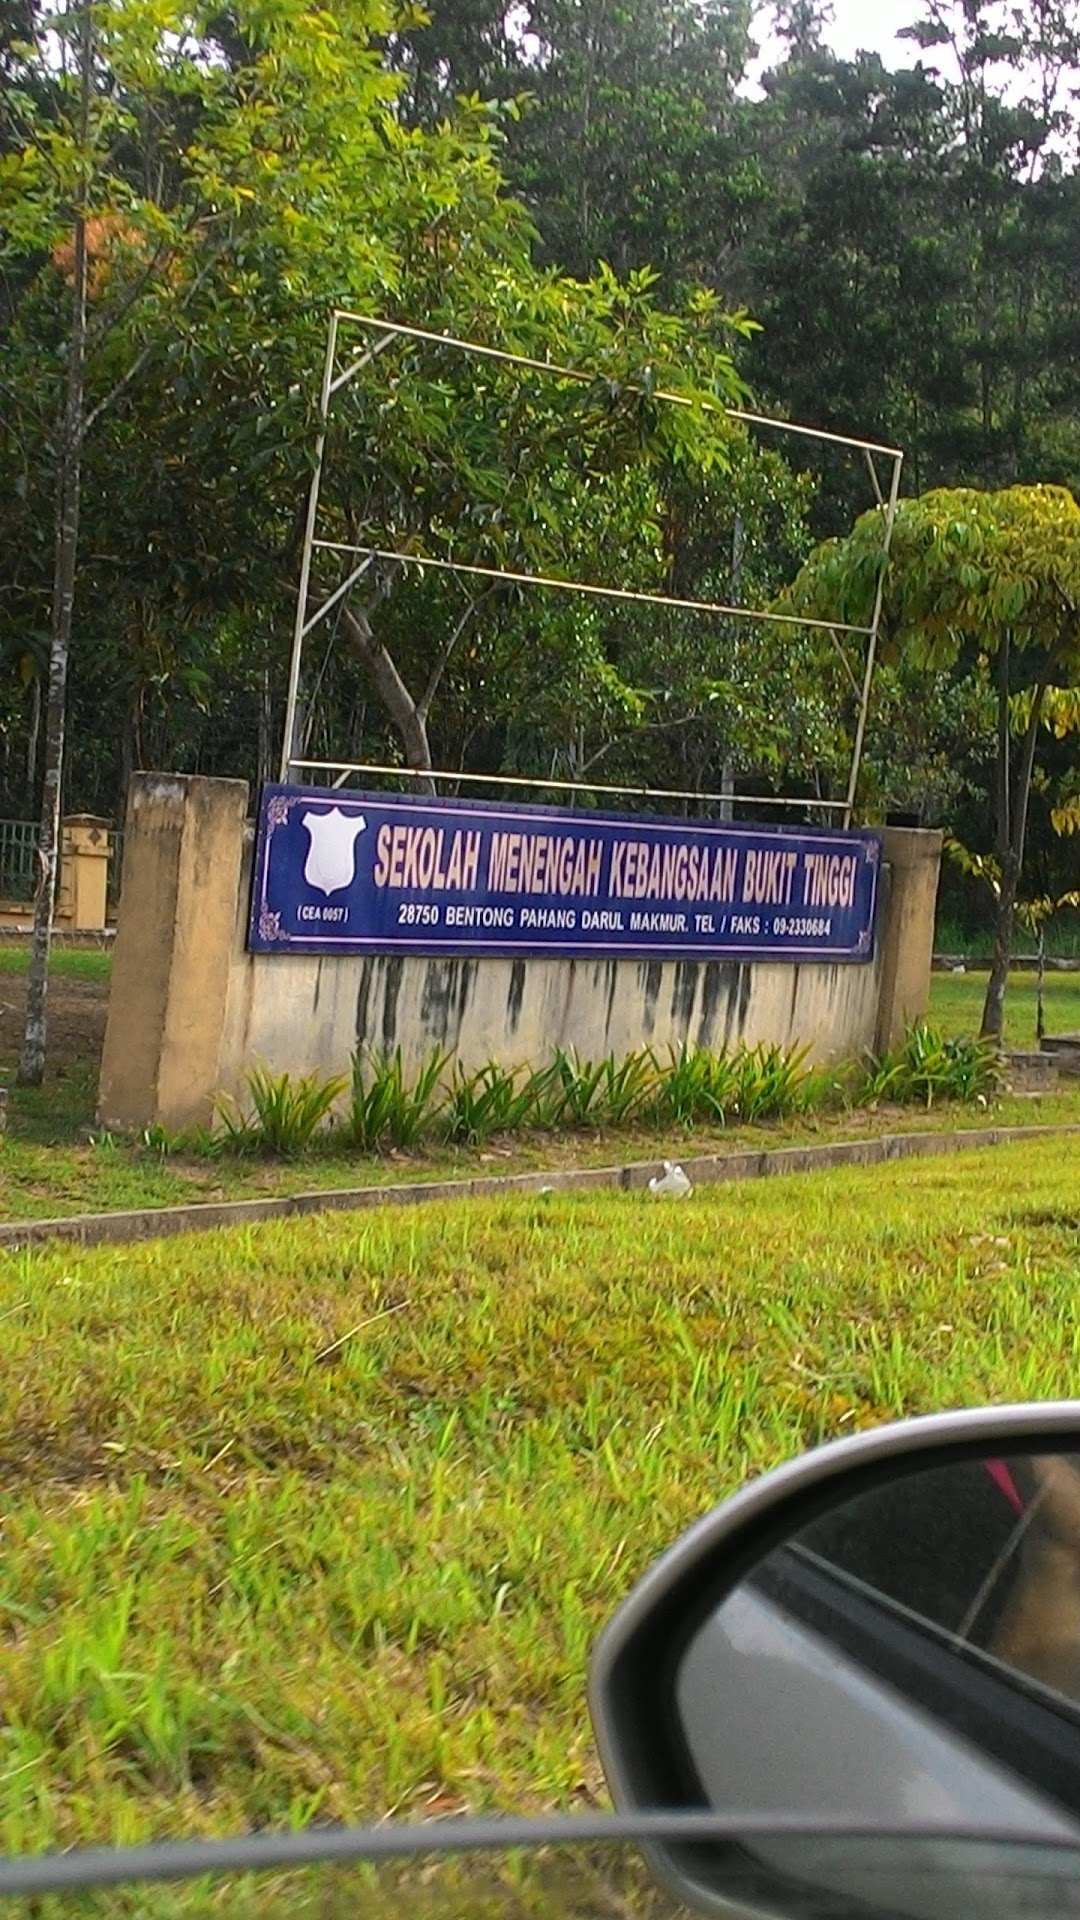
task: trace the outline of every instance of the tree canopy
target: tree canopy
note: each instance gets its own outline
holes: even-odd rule
[[[741,0],[635,0],[580,9],[557,0],[436,0],[429,14],[385,0],[242,0],[226,13],[162,0],[8,0],[0,11],[0,524],[0,806],[11,815],[37,811],[42,777],[55,491],[75,278],[74,209],[85,194],[87,336],[81,517],[69,688],[68,804],[116,814],[136,761],[258,777],[276,760],[327,309],[336,302],[591,368],[591,387],[467,371],[433,349],[388,348],[334,419],[325,504],[335,536],[461,558],[745,603],[779,591],[815,542],[849,528],[871,497],[862,465],[777,440],[771,453],[694,405],[664,413],[651,397],[658,384],[757,407],[906,447],[911,492],[1080,486],[1080,348],[1075,1],[938,0],[910,5],[912,66],[830,51],[828,10],[809,0],[776,9],[780,53],[756,79],[753,11]],[[553,775],[596,769],[615,781],[835,795],[850,751],[851,672],[827,642],[790,642],[744,623],[571,603],[386,568],[341,609],[330,659],[314,649],[302,713],[310,752]],[[995,732],[975,723],[996,697],[989,656],[953,608],[942,629],[967,635],[918,700],[914,649],[884,662],[867,749],[865,803],[943,819],[976,845]],[[1067,890],[1069,851],[1049,831],[1073,749],[1042,730],[1031,815],[1043,895]],[[94,39],[86,128],[80,137],[77,41],[88,12]],[[1008,676],[1015,696],[1039,649],[1010,639]],[[343,576],[327,554],[312,588],[331,593]]]
[[[1067,488],[1016,486],[996,492],[945,488],[899,503],[887,559],[885,514],[879,509],[860,517],[848,537],[830,539],[815,551],[781,600],[792,611],[868,624],[879,582],[883,582],[882,637],[885,655],[905,659],[924,672],[953,670],[962,657],[986,670],[997,691],[996,754],[993,799],[996,863],[1000,881],[996,899],[995,946],[984,1016],[984,1031],[1000,1036],[1013,924],[1025,848],[1029,801],[1039,728],[1052,690],[1059,729],[1066,725],[1064,689],[1080,686],[1080,507]],[[1014,720],[1020,716],[1020,754],[1013,749]]]

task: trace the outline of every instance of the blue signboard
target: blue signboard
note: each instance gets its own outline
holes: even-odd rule
[[[390,953],[453,956],[615,957],[864,961],[871,958],[881,843],[877,834],[740,827],[519,805],[376,796],[272,785],[263,790],[256,847],[249,947],[255,952]]]

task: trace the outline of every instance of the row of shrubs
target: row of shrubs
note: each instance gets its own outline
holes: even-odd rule
[[[592,1062],[560,1048],[543,1068],[512,1070],[492,1062],[470,1073],[443,1052],[434,1052],[414,1078],[406,1073],[400,1048],[389,1054],[356,1053],[349,1075],[294,1077],[257,1068],[247,1075],[245,1100],[219,1099],[214,1131],[174,1141],[156,1131],[152,1144],[164,1151],[174,1146],[210,1153],[298,1155],[319,1139],[334,1148],[366,1152],[408,1150],[431,1138],[475,1146],[501,1134],[642,1126],[685,1129],[779,1121],[801,1112],[839,1106],[871,1107],[883,1100],[932,1106],[935,1101],[984,1099],[997,1085],[998,1058],[991,1044],[975,1039],[948,1039],[921,1023],[895,1052],[839,1070],[809,1066],[807,1049],[762,1045],[718,1052],[685,1048],[661,1062],[651,1049]]]

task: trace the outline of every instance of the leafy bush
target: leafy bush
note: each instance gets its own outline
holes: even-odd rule
[[[701,1123],[724,1125],[737,1119],[750,1123],[783,1117],[805,1105],[808,1093],[817,1080],[805,1063],[809,1049],[785,1048],[775,1044],[760,1044],[755,1047],[713,1053],[703,1049],[672,1050],[670,1067],[660,1070],[653,1107],[655,1119],[689,1128]]]
[[[754,1048],[742,1050],[735,1057],[739,1083],[736,1110],[740,1119],[748,1123],[784,1118],[804,1105],[804,1098],[812,1077],[806,1065],[809,1048],[784,1048],[775,1044],[760,1044]]]
[[[451,1057],[439,1049],[433,1051],[413,1083],[406,1082],[400,1045],[389,1055],[357,1052],[352,1056],[350,1109],[344,1130],[350,1145],[367,1152],[383,1147],[409,1148],[434,1124],[444,1104],[442,1077]]]
[[[872,1105],[885,1098],[901,1103],[918,1102],[930,1110],[935,1100],[971,1101],[992,1094],[1000,1083],[1000,1057],[995,1040],[968,1036],[946,1039],[939,1030],[923,1021],[910,1027],[902,1046],[870,1062],[857,1097],[859,1105]]]
[[[214,1110],[223,1130],[223,1143],[236,1152],[264,1152],[291,1158],[305,1150],[349,1083],[345,1075],[324,1078],[313,1072],[294,1081],[290,1072],[274,1075],[265,1067],[255,1067],[244,1078],[252,1109],[248,1114],[229,1096],[219,1096]]]
[[[544,1124],[555,1126],[624,1125],[638,1115],[655,1089],[656,1073],[654,1059],[649,1049],[631,1053],[618,1063],[613,1053],[596,1062],[579,1060],[576,1053],[558,1048],[539,1092]]]
[[[602,1064],[604,1073],[602,1107],[604,1119],[614,1126],[622,1125],[643,1115],[656,1090],[656,1066],[651,1050],[646,1049],[628,1055],[617,1065],[613,1055],[609,1055]]]
[[[458,1063],[447,1108],[447,1130],[449,1139],[476,1146],[498,1133],[512,1131],[544,1119],[552,1069],[547,1068],[528,1075],[520,1085],[522,1069],[508,1069],[493,1060],[469,1075]]]
[[[649,1049],[590,1062],[559,1046],[549,1064],[531,1071],[490,1061],[472,1073],[456,1062],[448,1092],[445,1077],[452,1056],[436,1048],[413,1081],[407,1080],[400,1046],[391,1054],[355,1053],[350,1076],[276,1075],[261,1067],[247,1075],[248,1104],[222,1096],[215,1104],[218,1132],[170,1137],[161,1129],[148,1129],[144,1143],[162,1155],[184,1144],[199,1153],[239,1152],[295,1156],[309,1147],[344,1090],[350,1095],[344,1126],[326,1128],[327,1137],[364,1152],[413,1147],[437,1130],[453,1141],[477,1147],[494,1135],[528,1128],[621,1127],[639,1119],[661,1128],[765,1123],[844,1100],[851,1106],[873,1106],[885,1098],[900,1102],[971,1101],[995,1091],[1001,1074],[994,1042],[971,1038],[945,1039],[937,1029],[921,1022],[911,1028],[901,1047],[854,1070],[813,1069],[807,1063],[809,1049],[766,1044],[716,1052],[701,1048],[672,1049],[666,1066]]]
[[[740,1082],[736,1060],[728,1054],[685,1048],[670,1050],[670,1063],[667,1068],[657,1067],[658,1077],[652,1110],[654,1118],[661,1124],[671,1123],[688,1129],[699,1123],[725,1124],[729,1116],[737,1112]]]

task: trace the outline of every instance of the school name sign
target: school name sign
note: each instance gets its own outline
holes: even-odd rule
[[[255,856],[249,947],[256,952],[416,953],[437,956],[747,959],[866,961],[871,958],[882,845],[878,834],[771,830],[526,806],[381,797],[269,785],[262,793]]]

